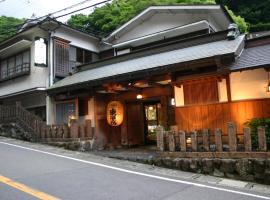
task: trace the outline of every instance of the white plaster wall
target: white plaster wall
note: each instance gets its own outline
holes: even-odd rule
[[[270,93],[266,92],[267,88],[268,82],[267,72],[262,68],[258,69],[250,70],[239,72],[234,72],[230,74],[231,94],[232,99],[233,101],[238,100],[253,99],[266,98],[270,98]]]
[[[85,49],[96,52],[99,52],[99,40],[88,36],[83,34],[79,34],[78,32],[75,32],[63,27],[62,27],[58,29],[51,35],[54,36],[65,39],[71,41],[70,45],[71,45]]]
[[[47,87],[48,83],[48,67],[36,67],[34,64],[34,52],[35,54],[34,47],[34,38],[37,36],[42,37],[46,37],[46,34],[39,31],[32,35],[32,41],[33,41],[30,47],[30,54],[31,54],[30,58],[31,68],[30,75],[25,75],[21,77],[15,78],[11,80],[0,83],[0,97],[3,96],[19,92],[26,90],[37,88],[43,88]]]
[[[174,89],[175,99],[175,103],[176,107],[184,106],[184,95],[183,86],[179,87],[176,87],[175,85]]]
[[[226,81],[227,83],[226,79],[222,79],[222,81],[218,82],[218,90],[219,98],[219,102],[227,102],[228,100],[227,92],[227,88]]]
[[[113,42],[114,44],[130,40],[136,38],[140,37],[153,33],[180,26],[196,22],[203,20],[207,20],[213,25],[214,23],[213,19],[206,14],[196,14],[196,16],[191,14],[181,13],[176,14],[170,13],[157,13],[140,24],[135,27],[135,28],[120,36],[120,38]]]

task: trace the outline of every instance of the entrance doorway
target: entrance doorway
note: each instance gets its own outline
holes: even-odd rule
[[[159,101],[154,101],[150,102],[144,102],[143,106],[144,110],[144,124],[145,140],[145,144],[156,144],[156,135],[155,130],[160,123],[160,111],[161,105]]]

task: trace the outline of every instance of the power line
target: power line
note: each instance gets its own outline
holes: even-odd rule
[[[93,5],[82,8],[68,13],[55,17],[52,17],[55,19],[63,17],[67,15],[69,15],[83,10],[94,7],[98,6],[98,5],[110,2],[112,0],[107,0],[94,4]]]
[[[78,5],[84,4],[85,3],[92,0],[85,0],[81,2],[68,7],[43,16],[33,19],[29,19],[25,21],[26,22],[14,26],[14,28],[18,29],[24,25],[25,23],[29,23],[34,21],[38,21],[40,19],[47,17],[51,16],[50,15],[58,13],[68,9],[76,7]],[[100,6],[99,5],[107,3],[111,1],[112,0],[104,0],[104,1],[97,3],[94,4],[80,9],[78,9],[68,13],[54,17],[51,18],[56,19],[75,13],[89,8]],[[2,29],[1,34],[9,33],[9,31],[7,30],[3,30]],[[103,33],[99,31],[97,31],[100,33]],[[1,1],[6,1],[4,0],[0,0]]]
[[[89,1],[92,1],[90,0],[85,0],[81,2],[68,7],[54,12],[49,14],[38,17],[34,19],[29,19],[25,21],[25,22],[14,26],[14,28],[16,27],[17,29],[24,25],[25,23],[29,23],[35,21],[37,21],[43,18],[48,17],[51,15],[58,13],[71,8],[85,3]],[[102,4],[110,2],[112,0],[107,0],[100,2],[83,8],[76,10],[72,11],[72,12],[55,17],[51,17],[55,19],[66,16],[67,15],[74,14],[72,13],[78,12],[82,10],[89,9],[87,8],[95,7]],[[0,0],[1,1],[7,1],[5,0]]]

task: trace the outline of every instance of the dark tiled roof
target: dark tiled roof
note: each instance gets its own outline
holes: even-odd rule
[[[257,67],[270,65],[270,45],[268,44],[269,45],[258,46],[244,49],[242,53],[231,66],[231,70],[241,70],[247,68],[255,68]]]

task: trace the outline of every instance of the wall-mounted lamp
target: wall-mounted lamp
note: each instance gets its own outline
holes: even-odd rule
[[[270,71],[268,71],[268,79],[267,92],[270,92]]]
[[[136,98],[138,99],[142,99],[143,98],[141,94],[138,94]]]
[[[175,98],[171,98],[171,106],[175,106]]]
[[[154,110],[153,106],[149,106],[149,110]]]

